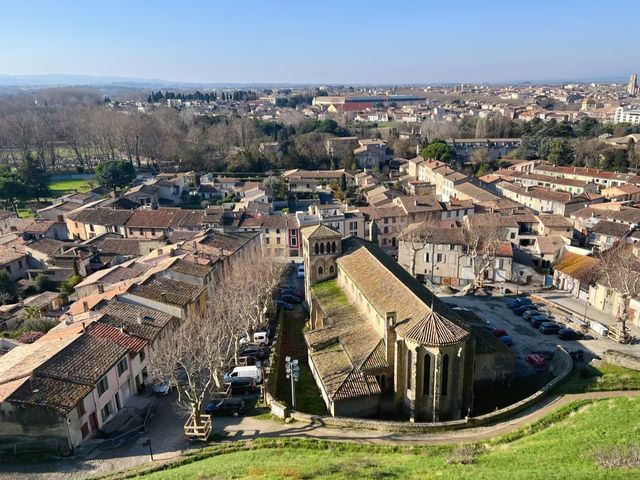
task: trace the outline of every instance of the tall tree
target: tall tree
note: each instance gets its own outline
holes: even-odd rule
[[[104,186],[113,189],[115,195],[117,188],[122,188],[127,186],[136,178],[135,170],[132,164],[125,160],[114,160],[101,163],[96,169],[96,178],[99,183]]]
[[[16,173],[11,171],[7,168],[0,169],[0,199],[4,201],[5,205],[13,209],[18,214],[17,202],[30,199],[31,197],[31,192],[28,186],[23,182],[21,177]]]
[[[19,167],[18,171],[23,183],[29,188],[31,195],[39,200],[50,196],[51,192],[49,186],[49,176],[45,170],[42,167],[41,163],[35,160],[30,153]]]

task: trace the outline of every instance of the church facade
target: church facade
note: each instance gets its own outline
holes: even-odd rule
[[[336,416],[370,416],[400,413],[415,421],[442,421],[463,418],[471,412],[473,396],[475,336],[460,317],[374,244],[354,237],[342,239],[338,232],[324,225],[301,229],[305,270],[305,295],[310,308],[309,324],[305,336],[309,354],[309,364],[330,413]]]

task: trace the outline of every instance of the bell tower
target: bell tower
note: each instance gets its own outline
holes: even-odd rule
[[[342,252],[341,234],[337,231],[325,225],[319,225],[301,229],[303,241],[303,254],[305,274],[305,295],[309,301],[309,290],[310,286],[322,281],[335,277],[337,272],[335,260]]]

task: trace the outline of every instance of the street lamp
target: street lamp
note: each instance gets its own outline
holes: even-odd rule
[[[297,359],[292,359],[288,355],[285,359],[285,365],[286,377],[290,379],[291,383],[291,389],[292,409],[295,410],[296,409],[295,386],[295,382],[298,382],[300,378],[300,371],[299,364]]]

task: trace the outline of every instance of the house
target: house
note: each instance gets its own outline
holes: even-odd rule
[[[171,232],[175,230],[199,231],[203,226],[202,219],[204,216],[204,210],[190,210],[175,208],[160,208],[155,210],[149,210],[141,209],[133,211],[124,225],[124,232],[126,237],[131,238],[136,238],[157,239],[168,238]]]
[[[262,244],[273,257],[285,261],[300,256],[300,243],[298,225],[295,215],[279,215],[247,214],[242,220],[238,228],[242,231],[249,232],[260,232]]]
[[[310,320],[304,335],[308,351],[310,369],[330,413],[336,416],[354,416],[363,417],[384,414],[402,413],[411,419],[437,422],[462,418],[471,410],[473,397],[475,336],[470,326],[374,244],[354,237],[342,240],[339,233],[324,225],[302,229],[305,272],[305,295],[310,308]]]
[[[604,201],[604,197],[597,194],[583,193],[575,196],[570,193],[550,190],[539,187],[522,187],[503,181],[496,185],[497,191],[506,198],[513,200],[529,208],[537,213],[549,213],[567,216],[573,211],[578,210],[587,205]]]
[[[589,287],[597,278],[597,270],[600,260],[589,256],[582,255],[565,250],[553,266],[554,271],[553,278],[553,285],[558,289],[570,292],[575,296],[586,300],[589,295]]]
[[[331,183],[340,184],[344,175],[347,185],[353,184],[353,176],[344,170],[317,170],[313,171],[298,169],[294,169],[283,172],[282,176],[287,182],[289,191],[293,193],[314,193],[319,186],[325,186]]]
[[[640,201],[640,186],[632,184],[625,184],[621,185],[602,189],[601,194],[606,198],[614,202],[627,201],[634,203]]]
[[[106,233],[117,233],[125,237],[125,225],[133,211],[104,208],[86,208],[78,209],[68,214],[65,220],[69,234],[69,238],[77,240],[87,240]]]
[[[0,269],[4,269],[8,274],[10,279],[14,281],[27,277],[28,262],[24,247],[20,247],[16,245],[12,246],[0,246]]]
[[[386,152],[387,146],[385,141],[378,139],[362,139],[357,141],[360,146],[353,150],[353,158],[358,168],[363,169],[374,169],[381,168],[386,162],[387,157]]]
[[[130,189],[122,197],[141,206],[154,209],[158,207],[159,203],[159,195],[160,189],[157,185],[141,184]]]
[[[630,232],[630,226],[626,224],[605,220],[601,220],[594,225],[590,232],[588,242],[595,251],[603,251],[612,247],[619,242],[621,238]]]

